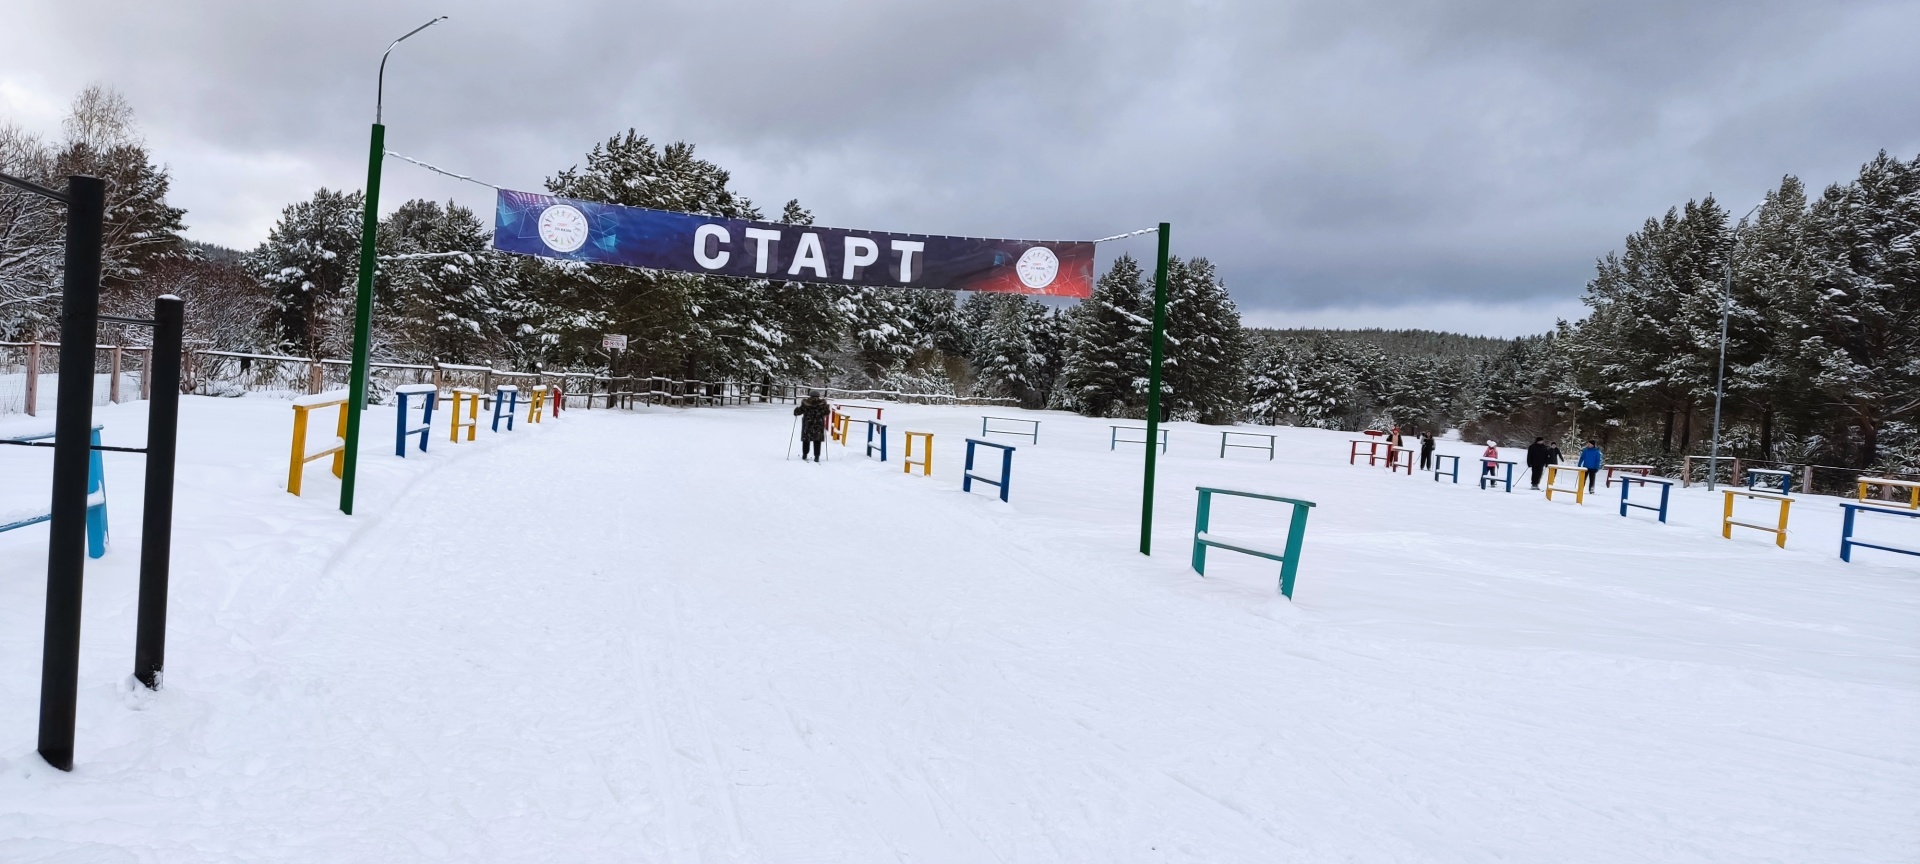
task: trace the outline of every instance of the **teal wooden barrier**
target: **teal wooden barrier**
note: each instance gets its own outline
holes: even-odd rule
[[[1192,557],[1192,568],[1204,577],[1206,548],[1215,547],[1281,562],[1280,592],[1290,600],[1294,585],[1298,560],[1303,542],[1309,508],[1317,506],[1314,502],[1268,495],[1208,487],[1196,487],[1199,494]],[[1209,533],[1211,497],[1218,494],[1284,503],[1293,505],[1286,542],[1283,551],[1267,549],[1254,544],[1223,538]]]

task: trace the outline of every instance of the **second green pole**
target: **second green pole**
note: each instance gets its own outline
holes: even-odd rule
[[[1170,223],[1160,223],[1158,227],[1158,259],[1155,278],[1155,294],[1150,356],[1149,385],[1147,397],[1147,426],[1140,540],[1140,550],[1143,555],[1151,555],[1155,475],[1161,415],[1160,402],[1167,312],[1170,233]]]

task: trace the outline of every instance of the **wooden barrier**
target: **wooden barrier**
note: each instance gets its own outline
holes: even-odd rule
[[[1775,469],[1750,469],[1744,471],[1746,481],[1745,485],[1748,489],[1758,491],[1758,485],[1761,479],[1765,478],[1769,487],[1778,486],[1781,495],[1790,495],[1792,490],[1792,475],[1790,471]]]
[[[1620,512],[1621,517],[1626,517],[1630,508],[1644,509],[1657,512],[1659,522],[1665,523],[1667,519],[1670,490],[1675,481],[1648,475],[1635,476],[1623,475],[1620,479],[1622,486]],[[1651,483],[1660,486],[1660,498],[1658,506],[1629,502],[1630,487],[1637,484],[1643,486]]]
[[[103,463],[100,450],[102,426],[96,425],[91,428],[87,491],[86,528],[88,556],[95,559],[103,557],[107,547],[109,536]],[[16,517],[0,525],[0,533],[52,521],[50,513]],[[5,437],[6,443],[38,447],[47,447],[52,445],[27,443],[54,438],[55,432]]]
[[[1511,460],[1487,459],[1482,457],[1478,460],[1482,465],[1482,469],[1479,479],[1479,488],[1483,490],[1493,486],[1498,486],[1503,482],[1507,493],[1513,492],[1514,472],[1518,462]],[[1492,465],[1506,465],[1504,481],[1489,470]]]
[[[1545,494],[1546,500],[1551,501],[1554,493],[1559,492],[1564,493],[1571,492],[1575,494],[1575,504],[1584,504],[1584,498],[1588,469],[1576,466],[1549,465],[1547,468]],[[1569,470],[1575,472],[1575,485],[1571,488],[1560,487],[1556,485],[1557,473],[1562,470]]]
[[[1119,425],[1110,425],[1110,451],[1116,449],[1118,443],[1135,443],[1146,444],[1146,427],[1135,427]],[[1158,429],[1158,440],[1160,452],[1165,454],[1167,446],[1168,431],[1165,427]],[[1118,439],[1118,432],[1123,430],[1143,432],[1142,438],[1137,440],[1129,439]]]
[[[875,421],[868,421],[865,454],[868,458],[872,458],[877,448],[879,455],[879,460],[883,463],[888,461],[887,438],[887,428],[885,424]],[[879,437],[876,445],[876,432]]]
[[[1386,466],[1390,474],[1404,469],[1408,476],[1412,478],[1414,471],[1414,451],[1408,448],[1389,445],[1386,461]]]
[[[1028,437],[1032,443],[1037,444],[1037,435],[1040,421],[1018,418],[1009,418],[983,415],[981,436],[984,437],[989,434],[998,434]],[[990,421],[999,421],[1005,423],[1014,423],[1029,424],[1026,430],[991,429],[989,425]]]
[[[501,419],[506,419],[508,432],[513,431],[515,413],[518,409],[519,391],[517,385],[496,385],[492,399],[492,416],[491,431],[498,433]]]
[[[1433,463],[1432,473],[1436,483],[1443,474],[1451,477],[1454,484],[1459,484],[1459,477],[1460,457],[1456,455],[1436,453],[1433,456]],[[1442,459],[1452,459],[1452,466],[1451,471],[1443,470],[1438,467]]]
[[[1920,509],[1920,482],[1900,480],[1891,478],[1863,477],[1858,477],[1858,486],[1857,499],[1862,502],[1867,501],[1870,487],[1875,486],[1880,486],[1887,490],[1898,488],[1906,488],[1909,493],[1908,509]]]
[[[933,433],[908,431],[903,433],[904,441],[903,464],[903,473],[911,473],[916,464],[921,467],[923,476],[930,476],[933,444]],[[923,455],[921,460],[917,461],[913,460],[914,452],[914,442],[916,438],[923,439]]]
[[[1787,540],[1789,509],[1793,499],[1786,496],[1739,489],[1724,489],[1725,500],[1722,529],[1723,538],[1731,539],[1733,527],[1740,526],[1776,534],[1775,545],[1783,549]],[[1736,496],[1759,500],[1776,502],[1779,506],[1777,528],[1755,523],[1738,521],[1733,518]]]
[[[529,406],[528,423],[541,423],[548,394],[548,385],[536,385],[529,392]]]
[[[1192,569],[1204,577],[1206,548],[1215,547],[1276,561],[1281,564],[1279,588],[1283,596],[1291,599],[1309,508],[1317,506],[1314,502],[1268,495],[1209,487],[1196,487],[1199,494],[1192,557]],[[1284,550],[1276,551],[1251,543],[1224,538],[1210,532],[1210,503],[1214,494],[1285,503],[1293,506]]]
[[[1603,483],[1606,488],[1610,488],[1614,480],[1615,471],[1623,472],[1623,478],[1626,472],[1637,472],[1641,476],[1649,476],[1655,467],[1651,465],[1629,464],[1610,464],[1601,466],[1605,473]]]
[[[1004,502],[1009,501],[1011,462],[1015,447],[968,437],[966,456],[963,472],[963,492],[970,492],[972,483],[976,480],[999,488],[999,498]],[[999,480],[973,474],[977,446],[982,446],[996,448],[1002,450],[1002,470]]]
[[[419,438],[418,447],[421,452],[427,452],[432,416],[437,400],[437,388],[431,384],[413,384],[396,387],[394,393],[396,400],[396,455],[405,458],[407,449],[407,438],[417,434]],[[421,420],[419,426],[410,428],[408,424],[409,402],[411,397],[419,397],[421,401]]]
[[[1368,448],[1367,457],[1369,461],[1369,466],[1373,466],[1386,458],[1386,454],[1380,452],[1381,448],[1391,448],[1388,442],[1370,439],[1350,439],[1350,465],[1357,464],[1360,446],[1365,444]]]
[[[1264,450],[1268,453],[1270,462],[1275,458],[1275,435],[1263,433],[1253,433],[1234,431],[1221,431],[1221,437],[1220,458],[1224,459],[1228,448],[1234,448]],[[1238,436],[1257,439],[1262,438],[1266,439],[1266,445],[1229,443],[1229,436]]]
[[[295,398],[293,402],[294,420],[287,488],[290,494],[300,496],[305,463],[329,456],[333,456],[331,470],[335,477],[342,477],[345,459],[345,441],[347,422],[346,404],[349,396],[348,391],[332,391]],[[314,409],[333,407],[338,409],[336,435],[331,445],[310,453],[306,450],[309,415]]]
[[[1872,512],[1912,518],[1920,518],[1920,510],[1910,508],[1898,509],[1862,503],[1841,501],[1838,505],[1845,509],[1840,549],[1840,559],[1850,563],[1852,548],[1856,546],[1908,555],[1920,556],[1920,550],[1908,549],[1856,540],[1853,539],[1856,514],[1862,512]]]
[[[450,442],[459,442],[459,432],[464,427],[467,431],[467,441],[474,441],[477,429],[477,420],[482,394],[477,389],[456,387],[451,390],[450,421]],[[462,413],[463,400],[467,408],[464,420]]]

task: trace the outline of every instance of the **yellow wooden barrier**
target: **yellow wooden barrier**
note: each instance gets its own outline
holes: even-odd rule
[[[297,496],[301,494],[302,479],[305,463],[327,456],[332,455],[332,473],[337,477],[342,477],[345,459],[344,453],[347,422],[346,404],[349,394],[344,390],[299,397],[293,402],[294,420],[287,490]],[[339,408],[339,414],[334,442],[331,446],[312,453],[306,452],[308,420],[311,410],[328,407]]]
[[[459,432],[464,427],[467,431],[467,440],[471,441],[475,440],[478,413],[482,394],[477,390],[469,388],[453,388],[450,415],[450,441],[455,442],[459,440]],[[467,415],[463,420],[461,410],[463,399],[467,406]]]
[[[835,412],[831,415],[830,432],[830,437],[845,446],[850,423],[848,417]]]
[[[1723,519],[1723,538],[1731,539],[1731,531],[1734,526],[1746,527],[1776,534],[1776,546],[1783,548],[1787,539],[1789,510],[1792,499],[1784,496],[1741,489],[1726,489]],[[1737,521],[1733,518],[1735,496],[1775,502],[1779,504],[1778,528],[1754,523]]]
[[[1870,487],[1877,485],[1889,490],[1903,487],[1908,493],[1908,509],[1920,509],[1920,482],[1906,481],[1889,478],[1863,477],[1859,477],[1858,484],[1857,500],[1867,503]]]
[[[1575,504],[1584,504],[1584,497],[1587,481],[1587,469],[1575,466],[1568,466],[1548,465],[1547,470],[1545,494],[1546,500],[1551,501],[1554,492],[1573,492],[1576,497]],[[1575,472],[1575,485],[1572,489],[1556,487],[1557,472],[1564,468]]]
[[[905,451],[903,457],[903,473],[910,473],[915,465],[922,467],[923,476],[930,476],[933,444],[933,433],[908,431],[904,433],[905,441]],[[917,462],[913,460],[914,450],[913,441],[917,438],[923,439],[924,443],[922,459]]]
[[[530,392],[528,423],[540,423],[548,389],[547,385],[536,385]]]

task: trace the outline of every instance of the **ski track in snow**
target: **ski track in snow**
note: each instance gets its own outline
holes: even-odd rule
[[[1041,445],[1017,444],[1012,504],[957,492],[964,437],[978,432],[978,409],[887,406],[891,428],[936,431],[935,477],[908,476],[831,443],[827,465],[778,458],[792,421],[784,408],[570,412],[558,419],[394,459],[386,409],[369,414],[357,516],[331,510],[338,484],[315,462],[304,499],[284,494],[285,402],[185,399],[166,689],[156,695],[128,685],[138,553],[139,457],[107,454],[114,548],[89,566],[76,772],[53,772],[33,754],[45,529],[0,534],[0,861],[1329,861],[1888,861],[1920,858],[1920,574],[1909,560],[1865,550],[1849,566],[1834,558],[1840,509],[1817,497],[1796,505],[1788,551],[1754,531],[1717,537],[1718,498],[1677,488],[1671,524],[1617,517],[1614,489],[1580,507],[1346,465],[1344,434],[1282,428],[1276,461],[1216,459],[1217,431],[1174,423],[1156,500],[1155,556],[1137,555],[1139,450],[1106,451],[1106,421],[994,409],[1044,419]],[[1213,550],[1205,580],[1187,568],[1196,484],[1315,499],[1294,603],[1277,597],[1273,563]],[[1284,534],[1284,508],[1216,500],[1215,531],[1254,539]],[[0,452],[0,507],[31,506],[46,480],[37,456]],[[144,407],[100,408],[109,444],[140,442]],[[1861,533],[1920,545],[1911,526],[1872,520]]]

